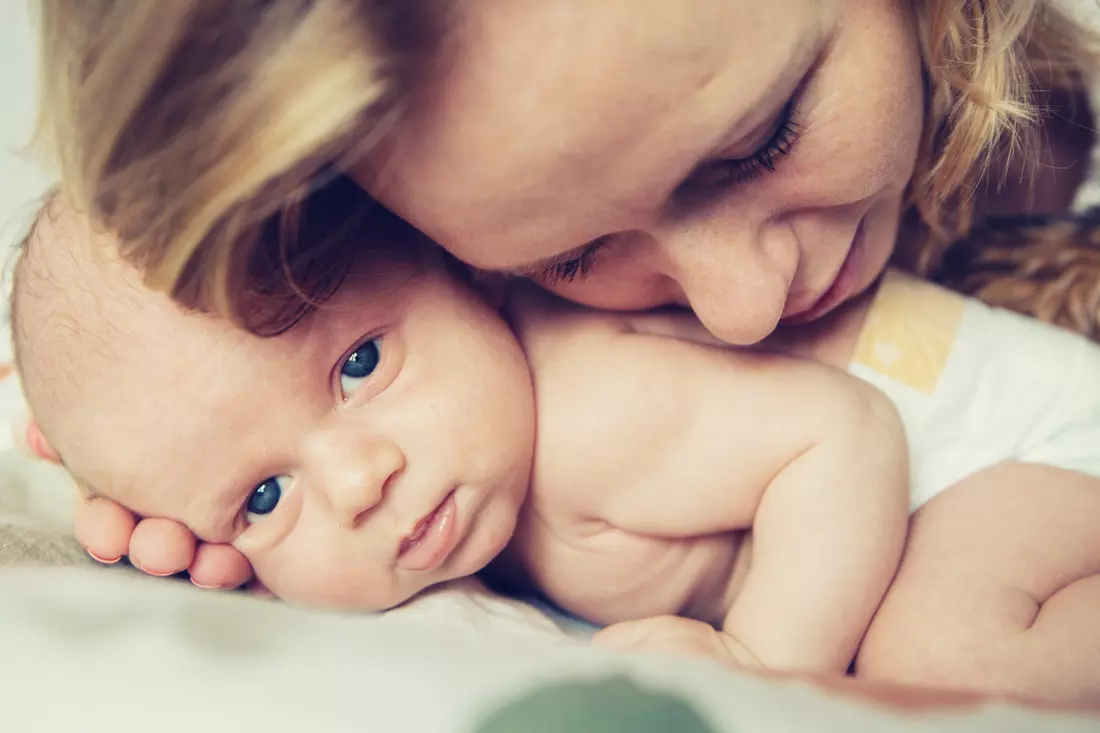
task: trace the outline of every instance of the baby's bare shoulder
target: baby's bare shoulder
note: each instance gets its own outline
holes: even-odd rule
[[[516,284],[509,290],[506,315],[535,369],[544,360],[556,360],[563,354],[586,343],[593,343],[630,331],[628,317],[622,314],[591,309],[564,300],[528,284]]]

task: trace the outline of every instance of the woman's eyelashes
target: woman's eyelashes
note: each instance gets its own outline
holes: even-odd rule
[[[784,106],[771,128],[767,139],[749,156],[708,161],[696,167],[685,181],[677,187],[674,197],[682,202],[693,202],[720,194],[734,186],[750,182],[764,175],[775,171],[782,159],[791,154],[802,134],[802,126],[795,117],[797,93]],[[548,285],[566,283],[585,278],[593,269],[600,252],[610,245],[614,237],[610,234],[595,240],[577,254],[552,264],[532,277]]]
[[[787,102],[776,121],[768,138],[750,156],[710,161],[698,166],[678,190],[678,196],[703,196],[723,191],[732,186],[749,182],[761,176],[775,171],[780,161],[791,153],[800,138],[802,128],[794,116],[796,100],[792,98]]]
[[[256,524],[262,521],[276,509],[281,500],[289,494],[292,488],[292,483],[290,477],[283,475],[267,478],[254,488],[247,499],[245,506],[245,514],[246,522],[250,525]]]
[[[339,375],[341,392],[344,400],[349,399],[364,381],[372,376],[381,362],[381,356],[382,338],[373,338],[361,344],[349,355],[345,359],[341,366]]]
[[[535,278],[549,284],[566,283],[585,276],[591,271],[600,252],[610,245],[611,237],[605,236],[591,242],[578,253],[564,260],[552,263],[541,271],[535,274]]]

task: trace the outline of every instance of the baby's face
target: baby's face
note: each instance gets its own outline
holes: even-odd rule
[[[259,578],[277,595],[292,602],[376,610],[396,605],[430,585],[478,572],[509,542],[528,484],[534,444],[533,392],[524,356],[507,325],[474,292],[438,267],[377,253],[363,257],[338,294],[311,317],[281,337],[257,338],[210,317],[184,314],[163,297],[131,285],[132,294],[106,302],[112,325],[89,338],[87,348],[99,351],[86,370],[74,363],[79,392],[54,429],[54,442],[68,468],[95,493],[111,497],[140,514],[178,519],[206,541],[234,544],[251,561]]]

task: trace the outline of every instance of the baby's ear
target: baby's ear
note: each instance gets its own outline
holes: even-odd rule
[[[21,449],[32,457],[61,465],[61,457],[48,441],[33,418],[28,418],[22,426],[16,424],[14,428],[16,432],[16,443]],[[22,435],[17,434],[22,431]]]

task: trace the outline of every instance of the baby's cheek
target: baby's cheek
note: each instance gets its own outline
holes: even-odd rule
[[[232,544],[251,564],[255,577],[272,593],[280,599],[293,602],[314,593],[310,588],[310,569],[317,564],[313,558],[293,551],[293,537],[280,537],[277,542],[267,542],[261,531],[263,527],[259,525],[250,528],[240,535]]]
[[[320,567],[317,572],[311,572],[313,565],[305,558],[281,558],[282,553],[268,551],[256,553],[244,553],[252,564],[256,578],[277,598],[290,603],[311,606],[331,606],[342,600],[339,596],[340,587],[325,579],[326,574]]]
[[[291,604],[322,608],[363,611],[383,610],[399,604],[415,593],[420,588],[405,590],[396,581],[389,569],[381,563],[371,561],[366,548],[322,540],[310,541],[292,536],[277,547],[264,550],[244,553],[252,564],[257,579],[277,597]]]

